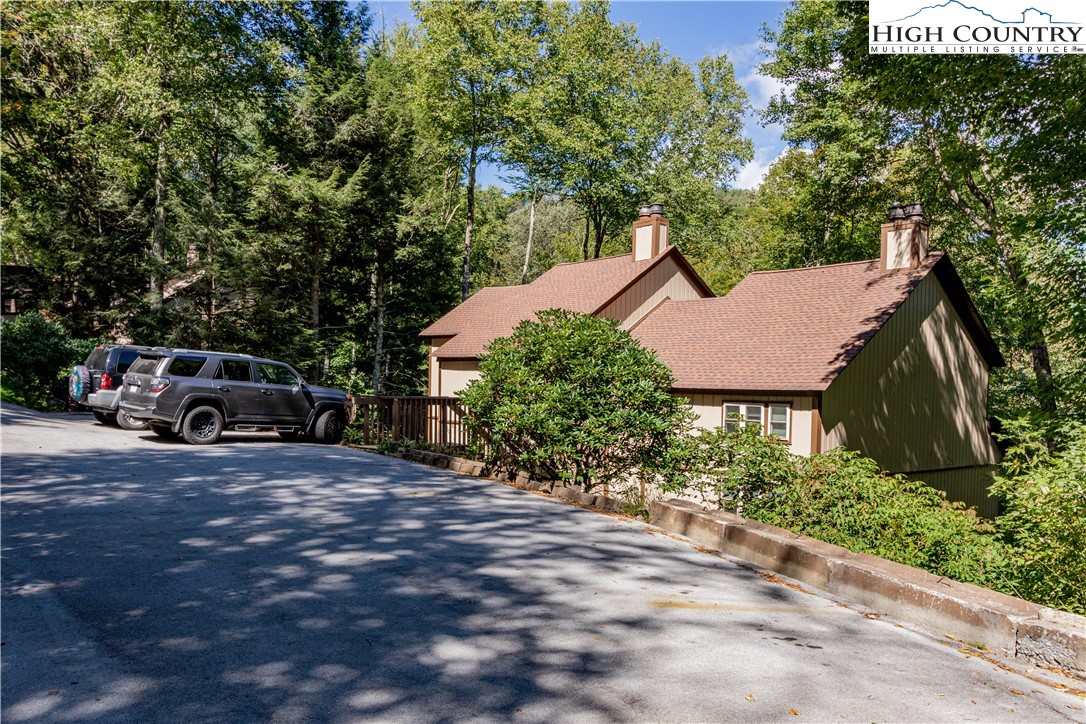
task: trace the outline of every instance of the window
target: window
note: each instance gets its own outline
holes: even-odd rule
[[[753,426],[760,434],[764,428],[763,415],[763,405],[755,403],[732,403],[724,405],[725,429],[729,431],[735,431],[739,425],[746,426]]]
[[[768,434],[776,436],[783,440],[790,440],[790,407],[785,404],[770,404],[767,429]]]
[[[260,381],[265,384],[277,384],[289,386],[300,385],[300,381],[296,375],[290,369],[283,365],[268,363],[257,363]]]
[[[139,356],[137,350],[125,350],[120,353],[117,365],[117,372],[122,374],[126,372],[137,358]]]
[[[236,360],[223,360],[214,378],[232,381],[252,382],[251,366],[248,361]]]
[[[739,426],[751,426],[760,434],[772,435],[784,440],[790,440],[791,407],[786,403],[724,403],[724,426],[727,431],[734,431]]]
[[[135,361],[129,369],[130,372],[137,374],[152,374],[157,366],[163,358],[158,356],[150,357],[141,356],[138,360]]]
[[[193,377],[197,375],[207,361],[207,357],[187,356],[177,356],[172,360],[167,369],[165,374],[181,377]]]

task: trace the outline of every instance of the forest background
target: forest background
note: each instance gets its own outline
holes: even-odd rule
[[[726,54],[687,63],[610,16],[607,2],[414,2],[417,24],[377,29],[364,3],[22,2],[2,5],[2,249],[6,283],[75,337],[243,351],[288,360],[316,381],[362,393],[415,394],[425,391],[426,353],[418,332],[477,288],[529,282],[556,263],[628,252],[630,223],[641,203],[664,202],[676,244],[719,295],[752,271],[877,258],[880,225],[891,202],[922,200],[932,225],[932,246],[949,252],[1009,364],[993,374],[990,409],[1008,432],[1058,451],[1071,426],[1086,421],[1086,68],[1083,56],[869,56],[864,2],[797,2],[765,33],[763,73],[783,86],[761,118],[781,125],[789,147],[753,192],[728,188],[754,151],[742,127],[751,106]],[[504,168],[504,188],[476,183],[482,163]]]

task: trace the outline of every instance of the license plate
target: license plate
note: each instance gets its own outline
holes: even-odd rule
[[[132,391],[138,391],[140,390],[140,386],[138,383],[134,383],[129,385],[129,389]]]

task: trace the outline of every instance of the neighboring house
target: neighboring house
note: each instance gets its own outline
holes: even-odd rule
[[[676,379],[672,393],[688,398],[701,427],[731,426],[735,415],[786,441],[794,454],[809,455],[843,445],[876,459],[885,469],[928,482],[992,517],[997,508],[986,492],[1000,455],[987,426],[988,371],[1005,363],[947,255],[928,251],[928,227],[919,204],[891,207],[891,221],[882,226],[882,255],[877,260],[750,274],[724,297],[715,297],[678,250],[668,244],[668,224],[660,206],[644,207],[633,227],[632,254],[556,266],[528,285],[484,288],[421,333],[430,339],[429,395],[455,395],[478,375],[478,358],[493,339],[509,335],[520,321],[533,318],[537,311],[558,307],[615,319],[671,368]]]

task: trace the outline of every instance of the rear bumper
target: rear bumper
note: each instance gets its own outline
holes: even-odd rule
[[[93,409],[105,411],[112,411],[117,410],[120,390],[100,390],[96,392],[88,394],[85,404]]]
[[[160,411],[155,407],[150,407],[122,400],[118,405],[118,409],[133,418],[152,421],[167,423],[172,426],[174,422],[174,416],[166,414]]]

